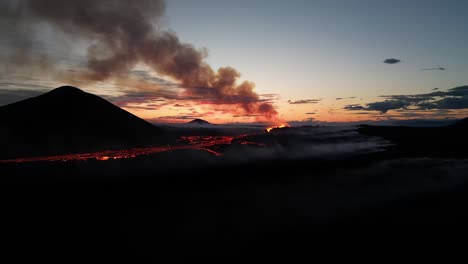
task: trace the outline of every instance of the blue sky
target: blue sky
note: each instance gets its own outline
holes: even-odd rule
[[[222,1],[206,0],[196,1],[170,0],[167,12],[169,25],[184,40],[189,41],[199,47],[208,47],[210,55],[208,61],[215,66],[231,65],[240,70],[244,78],[254,80],[260,92],[279,93],[284,100],[306,98],[363,97],[367,100],[374,100],[376,96],[391,94],[410,94],[427,92],[434,88],[446,89],[468,84],[468,28],[466,24],[467,1],[382,1],[378,0],[360,1],[336,1],[332,0],[310,1],[243,1]],[[399,65],[388,65],[381,63],[385,58],[397,58],[403,60]],[[437,66],[447,67],[447,71],[420,71]]]
[[[262,84],[281,92],[284,86],[294,86],[288,89],[296,96],[313,96],[310,92],[316,92],[317,96],[378,95],[383,92],[417,92],[435,87],[448,88],[467,83],[468,76],[464,74],[468,69],[468,29],[465,25],[468,2],[464,1],[283,1],[214,1],[206,0],[196,1],[170,0],[168,4],[169,25],[182,39],[193,43],[198,47],[208,47],[210,56],[207,60],[215,66],[231,65],[240,70],[245,78],[254,80],[259,84],[258,89],[269,89]],[[438,64],[451,70],[440,74],[421,72],[421,68],[433,67]],[[381,65],[381,60],[394,57],[404,60],[400,65]],[[353,91],[345,91],[350,85]]]

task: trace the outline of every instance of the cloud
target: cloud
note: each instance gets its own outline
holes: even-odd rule
[[[399,110],[397,109],[412,110],[459,109],[468,109],[468,86],[462,86],[458,87],[452,88],[445,92],[441,91],[436,91],[424,94],[404,95],[389,95],[379,96],[386,99],[385,101],[375,102],[370,103],[365,106],[354,104],[345,106],[344,109],[354,111],[354,110],[365,111],[378,111],[382,113],[386,113],[390,110]]]
[[[468,107],[468,97],[449,97],[447,98],[443,98],[443,99],[432,102],[422,103],[418,105],[421,109],[467,109]]]
[[[433,113],[428,113],[427,116],[423,115],[418,115],[417,113],[407,112],[402,113],[402,115],[392,115],[386,114],[383,119],[381,115],[371,120],[345,121],[340,122],[319,120],[315,120],[314,119],[315,123],[320,123],[325,127],[342,126],[340,127],[347,126],[347,127],[354,126],[358,126],[363,124],[385,126],[410,126],[429,127],[444,126],[452,124],[461,119],[450,117],[452,118],[435,118]],[[298,126],[307,125],[311,123],[306,120],[301,121],[288,121],[289,124],[293,126]],[[361,114],[359,112],[355,114]]]
[[[61,81],[85,82],[114,81],[121,83],[123,87],[137,87],[138,89],[160,93],[159,89],[182,88],[184,93],[178,97],[204,99],[218,109],[226,105],[225,112],[235,109],[235,113],[242,111],[246,114],[260,114],[263,118],[271,121],[278,119],[277,112],[271,101],[262,99],[254,90],[254,82],[240,81],[241,74],[233,67],[222,67],[214,70],[206,61],[208,54],[206,49],[197,49],[192,44],[182,42],[175,33],[165,27],[166,2],[162,0],[140,0],[136,1],[118,0],[87,0],[73,1],[51,0],[46,1],[30,0],[17,0],[15,1],[0,1],[0,29],[4,33],[0,44],[6,47],[0,58],[7,67],[21,72],[33,66],[44,71],[51,71],[46,75]],[[68,60],[67,71],[55,66],[63,62],[64,57],[69,58],[75,46],[81,46],[78,61]],[[137,65],[146,65],[152,72],[175,81],[178,87],[147,72],[134,70]],[[129,82],[128,78],[137,79]]]
[[[152,103],[157,104],[160,102],[164,102],[168,101],[163,97],[167,97],[167,94],[163,94],[147,92],[130,92],[126,93],[123,93],[119,95],[114,96],[104,95],[103,97],[118,106],[125,106],[129,104],[133,104]],[[175,99],[178,97],[175,95],[170,99]]]
[[[308,115],[313,115],[317,113],[314,112],[309,112],[304,114]]]
[[[288,100],[288,103],[291,104],[314,104],[319,102],[323,99],[303,99],[301,100]]]
[[[363,111],[361,110],[366,110],[366,108],[365,107],[358,104],[349,104],[351,105],[347,105],[343,108],[346,110],[358,110]]]
[[[126,106],[121,106],[121,107],[129,109],[146,110],[155,110],[159,108],[161,106],[154,105],[150,106],[146,105],[148,106],[132,105],[124,105]]]
[[[367,104],[367,106],[366,110],[371,111],[379,111],[383,113],[385,113],[390,110],[395,109],[405,108],[405,107],[409,106],[408,102],[406,101],[392,100],[387,100],[380,102],[376,102]]]
[[[336,98],[337,102],[339,100],[350,99],[354,99],[357,97],[349,97],[345,98],[340,97]]]
[[[195,119],[201,119],[210,118],[210,114],[208,113],[198,113],[194,112],[196,113],[183,113],[176,115],[169,115],[150,118],[144,119],[147,121],[151,123],[180,123],[185,123],[188,121]]]
[[[280,95],[279,94],[275,94],[271,93],[272,94],[262,94],[258,95],[261,96],[259,97],[263,99],[274,100],[278,100],[280,99]]]
[[[49,91],[50,89],[46,90],[46,87],[39,87],[42,89],[38,90],[34,90],[14,89],[0,89],[0,106],[9,104],[13,103],[29,98],[41,95],[42,94]],[[0,88],[4,85],[0,84]]]
[[[256,117],[260,115],[258,115],[235,115],[232,117]]]
[[[150,72],[141,70],[134,70],[129,72],[129,78],[133,77],[138,80],[142,80],[148,83],[151,83],[159,86],[170,87],[179,87],[179,84],[165,80],[165,79],[153,76]]]
[[[374,138],[363,135],[348,127],[316,127],[318,123],[312,118],[299,121],[292,120],[289,122],[292,128],[280,133],[273,133],[271,137],[265,138],[264,134],[258,133],[252,135],[252,141],[271,142],[264,148],[251,148],[247,146],[241,148],[235,147],[226,149],[225,156],[230,157],[235,154],[246,161],[258,158],[264,159],[275,158],[293,159],[304,158],[316,158],[323,159],[341,157],[345,155],[355,155],[361,153],[367,153],[379,151],[381,147],[388,144],[386,141],[379,138]]]
[[[401,60],[393,58],[388,58],[390,59],[385,59],[383,62],[386,64],[396,64],[401,62]]]
[[[200,117],[200,115],[177,115],[173,116],[163,116],[156,118],[159,119],[171,119],[186,120],[190,120],[195,119]]]
[[[439,66],[432,68],[425,68],[420,70],[426,71],[430,71],[434,70],[445,71],[446,69],[446,68]]]

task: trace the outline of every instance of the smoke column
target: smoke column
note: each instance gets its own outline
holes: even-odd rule
[[[165,0],[83,0],[75,1],[53,0],[0,0],[2,23],[18,23],[19,27],[21,23],[46,23],[66,33],[72,41],[84,39],[91,40],[87,49],[86,72],[82,78],[94,81],[101,81],[122,76],[129,71],[138,63],[144,63],[161,75],[168,76],[181,82],[187,96],[203,99],[206,103],[239,111],[239,105],[246,115],[257,115],[270,120],[276,119],[277,113],[273,106],[270,102],[262,100],[254,90],[254,83],[245,81],[240,84],[236,81],[240,78],[239,72],[230,67],[224,67],[215,71],[205,62],[206,54],[205,50],[198,50],[190,44],[182,43],[173,32],[161,29],[161,21],[165,13]],[[28,34],[16,35],[16,42],[28,43]],[[30,45],[24,45],[22,54],[30,54],[32,50],[27,50]]]

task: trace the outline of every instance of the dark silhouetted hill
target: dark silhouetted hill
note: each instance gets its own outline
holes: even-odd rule
[[[453,129],[468,129],[468,118],[465,118],[456,122],[451,125],[447,126]]]
[[[468,141],[465,139],[468,134],[468,117],[448,126],[434,127],[418,127],[396,126],[379,126],[361,125],[357,131],[367,135],[382,137],[394,143],[393,149],[402,154],[431,157],[433,156],[446,157],[468,157]]]
[[[156,143],[161,141],[163,135],[162,130],[97,96],[83,91],[77,88],[69,86],[62,86],[42,95],[0,107],[0,143],[1,147],[0,154],[1,158],[32,156],[44,154],[57,154],[120,148]]]
[[[195,119],[191,121],[186,124],[197,125],[212,125],[211,123],[205,120],[201,119]]]

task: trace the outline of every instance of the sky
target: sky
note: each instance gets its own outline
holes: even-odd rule
[[[5,104],[61,85],[70,84],[102,96],[125,109],[152,122],[186,122],[194,118],[202,118],[214,123],[283,122],[345,122],[349,121],[423,118],[432,119],[468,117],[468,50],[468,29],[465,25],[468,2],[421,0],[407,1],[359,0],[275,1],[174,0],[162,1],[137,0],[131,4],[127,1],[104,1],[97,5],[88,0],[76,4],[75,9],[96,10],[89,13],[104,19],[71,19],[75,14],[64,6],[57,7],[56,0],[45,1],[0,0],[0,5],[4,5],[0,26],[5,35],[0,40],[0,57],[5,63],[0,68],[0,104]],[[140,18],[151,22],[149,30],[144,27],[149,24],[135,21]]]

